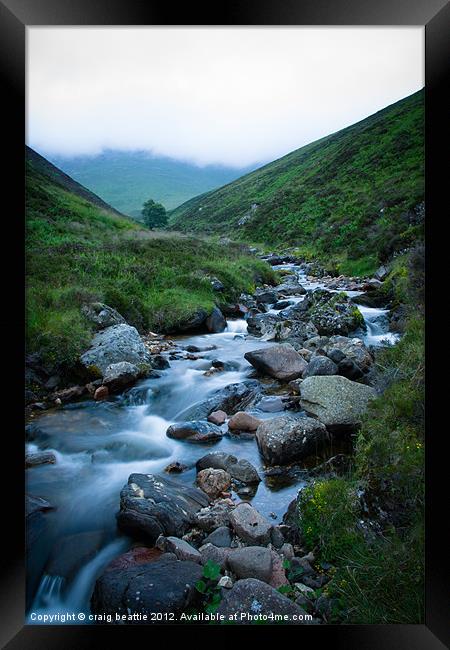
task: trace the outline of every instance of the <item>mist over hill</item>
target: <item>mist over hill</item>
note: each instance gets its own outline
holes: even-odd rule
[[[193,197],[226,184],[256,167],[235,168],[218,165],[209,165],[201,167],[194,164],[165,157],[158,157],[144,151],[135,151],[131,152],[108,150],[98,155],[66,157],[57,155],[43,154],[52,162],[74,179],[97,194],[121,212],[139,218],[143,203],[149,198],[162,203],[169,211]]]

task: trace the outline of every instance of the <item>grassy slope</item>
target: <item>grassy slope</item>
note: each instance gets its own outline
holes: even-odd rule
[[[342,265],[339,270],[369,272],[382,260],[408,245],[421,235],[421,226],[413,223],[408,212],[424,198],[424,162],[423,137],[424,93],[419,91],[356,124],[299,149],[217,190],[192,199],[171,213],[173,228],[194,232],[233,234],[238,239],[271,245],[289,245],[298,247],[306,254],[328,260],[332,258]],[[246,224],[238,227],[238,220],[250,212],[252,204],[259,204]]]
[[[333,599],[332,621],[362,624],[389,623],[422,623],[424,614],[424,306],[423,249],[419,246],[413,251],[397,258],[387,283],[393,293],[395,302],[407,305],[409,318],[405,335],[397,345],[378,354],[377,359],[381,383],[386,387],[383,395],[373,402],[365,418],[357,439],[353,468],[346,477],[318,481],[303,492],[300,507],[300,526],[307,548],[316,547],[319,560],[333,562],[337,570],[324,592]],[[363,491],[365,503],[380,528],[376,534],[363,533],[359,521],[366,516],[357,497],[358,491]]]
[[[151,155],[146,152],[106,151],[98,156],[52,157],[54,163],[78,181],[93,190],[121,211],[132,216],[138,217],[144,202],[150,198],[162,203],[168,209],[172,209],[196,195],[216,188],[235,179],[248,170],[212,165],[201,167],[189,163]]]
[[[140,227],[132,220],[97,206],[66,189],[52,178],[46,175],[28,160],[27,165],[27,348],[29,352],[40,350],[48,361],[70,366],[91,338],[91,327],[80,311],[82,303],[94,300],[103,301],[119,310],[128,321],[139,328],[161,330],[172,326],[199,307],[211,308],[217,298],[205,274],[216,275],[226,287],[222,299],[230,299],[242,291],[252,288],[256,275],[268,279],[273,275],[269,266],[243,253],[240,246],[223,247],[189,237],[153,233]]]

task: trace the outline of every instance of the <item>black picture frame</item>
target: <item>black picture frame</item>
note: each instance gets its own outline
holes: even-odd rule
[[[35,25],[292,25],[425,25],[426,171],[427,223],[438,223],[445,218],[446,161],[448,154],[448,104],[445,99],[448,81],[450,5],[444,0],[277,0],[230,0],[223,6],[213,8],[190,4],[175,8],[168,3],[138,0],[0,0],[0,67],[2,75],[3,157],[7,170],[3,177],[6,181],[2,198],[3,216],[3,306],[2,329],[4,346],[3,361],[8,371],[2,394],[7,397],[11,424],[4,428],[4,473],[11,472],[4,484],[2,536],[8,547],[3,553],[0,599],[0,643],[10,650],[65,648],[84,648],[121,642],[116,635],[134,636],[137,627],[95,626],[28,626],[24,624],[25,602],[23,451],[23,370],[21,361],[24,350],[23,282],[24,270],[23,234],[25,87],[25,27]],[[301,645],[324,642],[338,648],[417,650],[449,647],[448,616],[450,605],[446,550],[448,539],[444,535],[447,511],[444,478],[447,460],[441,450],[442,438],[448,435],[444,428],[433,426],[435,437],[431,439],[431,415],[427,412],[427,431],[426,590],[426,621],[424,625],[322,626],[287,627]],[[439,259],[438,243],[427,225],[427,315],[434,314],[437,301],[429,294],[431,263]],[[439,340],[432,334],[433,318],[428,318],[426,347],[428,363],[439,350]],[[427,404],[437,403],[438,383],[427,372]],[[445,395],[441,389],[441,404],[445,405]],[[209,634],[220,628],[210,627]],[[147,644],[153,641],[147,634]],[[11,258],[6,262],[6,251]]]

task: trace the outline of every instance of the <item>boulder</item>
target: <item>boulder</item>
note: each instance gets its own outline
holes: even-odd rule
[[[239,411],[229,419],[228,425],[229,429],[233,431],[237,430],[244,431],[256,431],[256,430],[261,422],[259,419],[243,411]]]
[[[332,335],[339,334],[346,335],[360,328],[365,329],[365,323],[361,313],[349,297],[344,293],[334,293],[321,289],[317,289],[309,295],[312,303],[304,317],[315,325],[320,335]]]
[[[311,376],[330,375],[334,375],[338,374],[338,368],[336,364],[329,358],[325,356],[320,355],[312,358],[305,370],[303,374],[303,378]]]
[[[286,576],[285,568],[284,568],[282,559],[278,553],[272,550],[271,552],[272,560],[272,570],[270,578],[268,582],[273,587],[277,589],[284,585],[288,585],[289,581]]]
[[[382,282],[386,279],[389,273],[389,269],[386,266],[382,265],[377,270],[374,277],[378,280]]]
[[[53,400],[59,400],[62,402],[68,402],[76,399],[82,396],[86,391],[86,387],[77,385],[71,387],[54,392],[52,396]]]
[[[199,308],[192,314],[183,320],[177,323],[177,325],[169,330],[169,333],[185,332],[194,331],[205,327],[206,320],[208,317],[208,313],[205,309]]]
[[[162,556],[162,551],[156,548],[152,548],[140,546],[137,546],[130,549],[130,550],[115,558],[109,563],[105,569],[105,571],[120,569],[125,569],[158,560]]]
[[[373,363],[373,358],[363,341],[357,338],[350,338],[342,336],[331,336],[328,345],[329,349],[337,349],[342,351],[345,355],[356,363],[360,367],[363,372],[368,372]]]
[[[282,294],[288,296],[292,295],[294,296],[303,295],[307,293],[305,288],[301,285],[295,282],[285,282],[277,286],[273,289],[279,294]]]
[[[248,578],[237,581],[231,589],[224,593],[222,600],[216,612],[225,616],[227,621],[235,621],[239,624],[253,624],[259,617],[282,616],[281,622],[296,624],[308,622],[305,618],[306,614],[304,610],[274,588],[263,582],[254,578]],[[266,622],[272,622],[269,617]]]
[[[303,358],[290,344],[282,344],[247,352],[244,356],[247,361],[260,372],[280,380],[289,381],[301,377],[307,365],[306,361]]]
[[[90,348],[80,357],[81,364],[95,374],[99,374],[104,375],[109,365],[125,361],[138,366],[145,364],[150,364],[150,355],[143,343],[136,328],[126,324],[120,324],[105,328],[96,334],[92,340]]]
[[[107,386],[99,386],[95,391],[93,396],[95,401],[99,401],[105,399],[109,396],[109,390]]]
[[[309,417],[296,417],[289,415],[278,417],[264,422],[257,428],[256,437],[259,450],[265,461],[271,465],[286,464],[308,457],[322,447],[329,439],[328,433],[325,426],[317,420]]]
[[[194,420],[207,418],[213,411],[221,410],[229,414],[233,414],[238,411],[244,410],[252,405],[259,399],[261,392],[261,383],[255,380],[245,380],[247,381],[227,385],[223,388],[217,390],[206,400],[199,404],[190,407],[183,412],[183,417]]]
[[[224,411],[220,410],[216,411],[214,411],[208,415],[207,420],[212,423],[218,426],[219,426],[225,423],[228,416],[227,415]]]
[[[198,563],[190,561],[179,561],[169,556],[163,556],[160,560],[124,569],[107,570],[96,582],[91,601],[91,609],[94,614],[131,615],[135,613],[143,614],[162,613],[178,615],[195,605],[200,597],[194,586],[202,576],[202,568]],[[136,621],[144,624],[152,621]]]
[[[98,302],[93,302],[82,307],[82,312],[90,321],[96,325],[99,330],[112,326],[126,323],[125,319],[113,308],[105,304]]]
[[[201,555],[201,564],[205,564],[208,562],[212,562],[219,565],[221,570],[226,569],[228,556],[231,550],[230,548],[218,547],[210,543],[207,543],[200,547],[199,551]]]
[[[178,461],[174,461],[176,462],[169,463],[164,469],[165,472],[170,473],[181,473],[187,469],[187,466],[183,464]]]
[[[304,378],[300,388],[300,404],[305,411],[315,416],[331,431],[348,430],[355,430],[359,426],[362,416],[366,410],[369,402],[377,396],[375,390],[371,387],[351,381],[342,376],[320,376]]]
[[[206,443],[220,440],[223,436],[221,429],[217,426],[205,420],[176,422],[167,429],[166,434],[169,438],[181,440],[187,440],[188,442],[201,443]]]
[[[155,546],[162,551],[168,553],[173,553],[177,559],[184,561],[188,560],[193,562],[200,563],[201,561],[201,555],[197,549],[196,549],[190,544],[184,540],[173,536],[166,537],[160,536],[156,541]]]
[[[210,315],[207,317],[205,322],[207,330],[212,333],[218,333],[223,332],[226,328],[226,322],[225,318],[222,313],[218,307],[214,307]]]
[[[268,548],[257,546],[248,546],[234,549],[228,554],[227,563],[230,570],[239,578],[255,578],[264,582],[269,582],[272,575],[272,557],[271,552]]]
[[[103,378],[104,385],[107,386],[108,390],[112,392],[120,390],[135,383],[141,375],[141,372],[137,366],[124,360],[123,362],[115,363],[108,366],[105,371]]]
[[[275,290],[268,290],[262,289],[264,290],[257,290],[255,294],[255,298],[257,303],[268,304],[273,304],[277,302],[278,298],[277,291]]]
[[[227,548],[231,546],[232,539],[231,532],[228,526],[220,526],[205,538],[203,544],[211,544],[217,547],[223,547]]]
[[[151,357],[151,365],[153,369],[159,370],[163,370],[169,368],[170,368],[170,364],[166,357],[164,355],[160,354],[153,354]]]
[[[209,468],[200,471],[197,476],[197,484],[205,493],[213,499],[218,498],[221,494],[229,489],[231,484],[231,477],[227,472],[222,469],[215,469]]]
[[[120,495],[120,510],[117,516],[117,522],[120,529],[130,536],[145,540],[153,544],[160,535],[180,537],[190,529],[195,521],[195,515],[203,508],[209,504],[209,497],[201,490],[177,483],[163,476],[140,474],[131,474]]]
[[[351,380],[357,380],[363,378],[364,374],[360,367],[350,358],[343,358],[339,363],[337,367],[338,369],[338,374],[343,376]]]
[[[235,480],[245,484],[252,484],[259,483],[261,480],[256,469],[248,460],[244,459],[239,460],[233,455],[222,452],[213,452],[200,458],[196,464],[197,472],[207,468],[211,468],[224,470]]]
[[[53,464],[57,461],[53,452],[47,451],[41,451],[43,452],[28,453],[25,457],[25,467],[28,468],[44,464]]]
[[[254,508],[250,504],[243,502],[238,505],[230,514],[230,522],[233,529],[240,539],[245,542],[250,544],[266,546],[271,540],[270,536],[272,525]]]
[[[267,396],[262,398],[260,402],[258,402],[257,406],[258,410],[269,413],[282,411],[285,409],[285,405],[280,396]]]
[[[222,526],[229,526],[230,522],[230,514],[234,504],[228,500],[223,500],[217,502],[210,506],[201,509],[194,515],[194,522],[197,527],[206,532],[210,533],[218,528]]]

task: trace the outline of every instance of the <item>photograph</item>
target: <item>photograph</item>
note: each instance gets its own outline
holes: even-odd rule
[[[420,624],[424,622],[424,220],[424,27],[113,27],[33,26],[26,29],[26,325],[25,392],[26,556],[26,621],[29,625],[194,623],[233,624]]]

